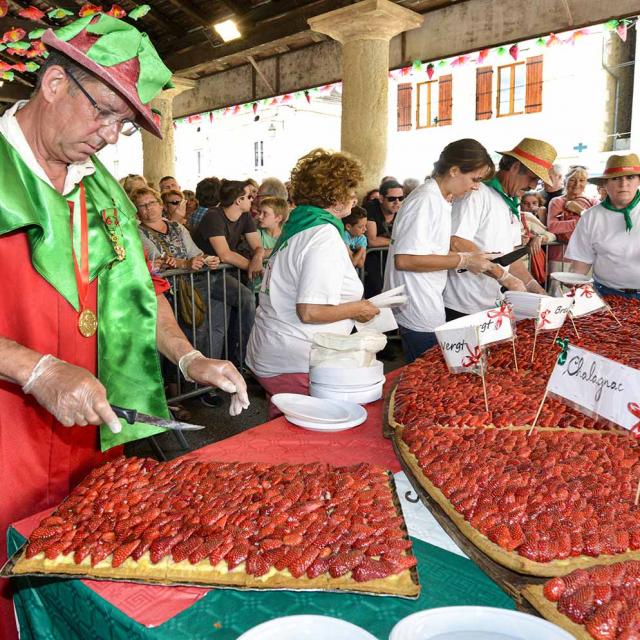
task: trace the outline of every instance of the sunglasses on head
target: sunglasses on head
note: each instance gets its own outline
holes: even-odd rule
[[[179,205],[182,201],[180,200],[167,200],[167,204],[173,205],[175,206]]]
[[[390,202],[394,202],[397,201],[402,202],[404,199],[404,195],[402,196],[384,196],[384,198]]]

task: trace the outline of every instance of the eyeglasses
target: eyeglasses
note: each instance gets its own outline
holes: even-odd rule
[[[182,200],[178,200],[172,201],[167,200],[166,203],[171,205],[176,206],[180,204],[181,204]]]
[[[150,208],[155,205],[156,205],[160,204],[155,200],[147,202],[141,203],[136,204],[136,209],[139,210]]]
[[[397,201],[401,202],[404,200],[405,196],[383,196],[384,198],[390,202],[394,202]]]
[[[122,119],[116,114],[108,110],[101,108],[95,100],[76,78],[70,70],[66,70],[66,73],[73,82],[84,95],[96,111],[95,116],[96,121],[100,123],[103,127],[109,127],[117,124],[120,133],[125,136],[132,136],[140,127],[130,119]]]

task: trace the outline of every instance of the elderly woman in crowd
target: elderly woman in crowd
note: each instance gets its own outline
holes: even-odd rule
[[[128,197],[131,198],[131,194],[137,189],[143,188],[148,186],[147,180],[143,176],[136,174],[129,174],[120,180],[120,183]]]
[[[564,195],[550,199],[547,216],[547,228],[562,245],[549,247],[549,268],[551,272],[569,270],[569,265],[565,258],[566,246],[570,239],[583,212],[596,204],[598,200],[585,197],[584,193],[588,179],[588,173],[584,167],[574,167],[567,174],[565,178],[565,191]]]
[[[577,224],[566,251],[566,258],[572,261],[571,271],[586,274],[592,268],[598,293],[640,299],[640,160],[636,154],[631,153],[623,156],[615,155],[609,158],[603,175],[592,178],[590,182],[604,186],[607,196],[602,202],[585,212]]]
[[[345,154],[316,148],[298,161],[291,175],[291,195],[296,204],[271,255],[260,293],[260,301],[248,346],[247,363],[269,395],[281,392],[308,393],[309,358],[313,335],[322,331],[348,335],[357,321],[366,322],[379,313],[377,308],[362,298],[363,286],[352,264],[343,239],[344,228],[341,219],[350,213],[355,190],[362,179],[360,162]]]
[[[411,362],[436,343],[435,328],[446,322],[443,295],[449,269],[464,268],[475,274],[481,274],[493,266],[483,253],[458,253],[450,250],[452,201],[478,188],[482,181],[494,176],[495,167],[486,149],[474,139],[463,139],[451,143],[444,148],[434,167],[432,177],[414,190],[400,209],[394,225],[385,274],[385,290],[405,284],[408,302],[394,310],[399,329],[406,361]]]

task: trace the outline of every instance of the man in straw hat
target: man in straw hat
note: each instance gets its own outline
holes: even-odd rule
[[[30,101],[17,104],[0,118],[0,271],[3,304],[0,309],[0,524],[0,563],[6,558],[6,530],[9,523],[58,503],[94,465],[104,459],[97,448],[99,424],[102,450],[122,451],[119,444],[159,432],[143,425],[122,426],[108,402],[169,418],[157,354],[158,350],[179,366],[187,379],[217,386],[231,393],[234,413],[249,405],[244,380],[230,362],[207,359],[194,350],[176,323],[165,296],[156,296],[137,232],[135,209],[119,185],[94,155],[106,145],[115,143],[120,133],[141,126],[160,138],[160,131],[148,103],[170,82],[171,73],[158,56],[148,37],[126,22],[101,14],[85,17],[42,37],[51,51]],[[7,581],[1,581],[0,637],[16,637]]]
[[[587,210],[580,219],[569,242],[565,256],[572,261],[572,271],[586,275],[592,267],[596,286],[600,294],[610,294],[640,299],[640,160],[635,153],[624,155],[615,155],[608,157],[604,174],[592,178],[588,181],[605,188],[607,196],[601,203]]]
[[[520,199],[526,192],[536,188],[539,179],[550,183],[549,170],[557,155],[555,149],[546,142],[526,137],[513,150],[500,152],[502,156],[496,176],[482,184],[463,199],[454,203],[452,210],[452,227],[451,250],[457,252],[508,253],[521,244]],[[506,268],[497,265],[491,270],[479,276],[465,272],[449,271],[444,299],[448,321],[469,314],[493,307],[500,295],[501,286],[511,290],[545,293],[528,271],[523,261],[519,260]]]

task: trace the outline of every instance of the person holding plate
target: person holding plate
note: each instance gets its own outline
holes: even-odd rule
[[[163,431],[139,424],[122,427],[109,403],[169,419],[157,351],[179,364],[186,378],[237,394],[232,400],[235,411],[248,403],[245,382],[230,362],[207,359],[194,349],[180,329],[163,294],[167,283],[159,281],[155,290],[144,255],[136,224],[135,208],[120,185],[95,156],[99,150],[140,126],[161,138],[160,129],[148,103],[171,83],[171,71],[163,64],[147,36],[128,23],[104,14],[93,14],[42,35],[50,54],[40,71],[32,99],[17,103],[0,118],[0,267],[3,303],[0,309],[0,521],[0,564],[6,559],[6,530],[10,523],[59,503],[94,466],[121,453],[121,443]],[[7,580],[0,582],[0,635],[3,640],[17,637]]]
[[[616,295],[640,300],[640,160],[634,152],[627,155],[613,155],[609,157],[603,174],[589,179],[589,181],[605,189],[607,195],[604,200],[584,213],[578,222],[569,242],[565,256],[572,261],[571,271],[586,275],[592,267],[596,290],[602,295]]]

